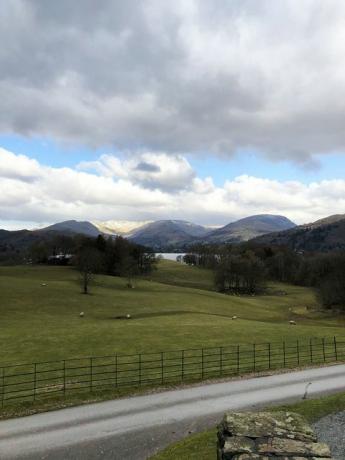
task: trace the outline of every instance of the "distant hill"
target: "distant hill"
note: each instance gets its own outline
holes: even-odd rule
[[[194,224],[190,222],[182,220],[160,220],[145,225],[134,231],[128,238],[138,244],[148,246],[158,251],[170,249],[170,250],[192,242],[197,239],[206,235],[209,233],[209,229],[199,225]]]
[[[21,263],[23,260],[23,253],[30,247],[35,244],[43,242],[49,242],[60,233],[53,231],[33,231],[27,230],[9,231],[0,229],[0,264],[4,261],[10,261],[13,263]]]
[[[128,237],[134,233],[138,228],[142,227],[147,224],[152,223],[152,221],[124,221],[120,220],[118,221],[112,220],[103,222],[101,221],[92,221],[91,223],[98,228],[99,232],[106,234],[119,235]]]
[[[335,223],[345,219],[345,214],[335,214],[337,215],[332,215],[318,220],[312,223],[306,224],[305,223],[302,227],[316,228],[321,226]]]
[[[210,243],[238,243],[249,240],[258,236],[273,232],[290,229],[296,227],[294,223],[285,217],[278,215],[262,214],[247,217],[231,223],[221,228],[215,230],[208,234],[205,240]]]
[[[26,230],[9,231],[5,230],[0,230],[0,250],[5,252],[5,250],[9,250],[13,251],[22,249],[36,242],[41,240],[41,236],[32,231]]]
[[[304,251],[318,251],[345,250],[345,215],[334,215],[321,219],[309,224],[301,225],[285,231],[272,233],[251,240],[257,244],[270,245],[285,246],[295,250]]]
[[[38,232],[42,232],[53,231],[58,233],[69,234],[81,234],[92,237],[96,237],[102,232],[93,224],[91,222],[85,221],[67,220],[69,221],[65,221],[51,225],[42,229],[35,231]]]
[[[17,255],[21,252],[24,251],[36,243],[52,241],[51,240],[59,235],[63,235],[72,236],[78,234],[82,234],[91,237],[96,237],[101,233],[95,226],[88,222],[79,222],[72,220],[51,225],[51,226],[36,230],[25,230],[9,231],[0,229],[0,260],[8,258],[15,260]]]

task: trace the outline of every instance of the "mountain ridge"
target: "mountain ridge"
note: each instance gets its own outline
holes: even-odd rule
[[[337,214],[316,221],[308,224],[301,225],[285,231],[263,235],[250,240],[252,242],[260,245],[288,247],[296,251],[320,252],[336,250],[345,250],[345,215],[341,214]]]
[[[84,221],[68,220],[66,221],[62,221],[34,231],[38,233],[40,232],[55,231],[53,232],[72,234],[83,234],[87,236],[96,237],[101,233],[97,227],[89,221]]]
[[[238,243],[249,240],[260,235],[282,230],[286,230],[297,226],[293,222],[284,216],[268,214],[259,214],[257,215],[249,216],[230,223],[219,229],[212,231],[208,236],[207,241],[211,243],[223,242],[234,243]]]
[[[260,215],[249,216],[230,223],[222,227],[214,229],[180,219],[170,219],[141,222],[115,221],[98,222],[70,220],[59,222],[37,230],[26,230],[19,239],[22,246],[26,240],[32,242],[40,237],[45,238],[49,235],[60,234],[70,235],[81,234],[91,237],[120,235],[135,243],[150,247],[156,251],[169,251],[182,250],[195,243],[231,243],[236,244],[264,234],[295,227],[295,224],[284,216],[267,214],[258,214]],[[9,231],[7,238],[13,240]]]
[[[210,231],[201,225],[194,224],[188,221],[175,219],[176,220],[158,220],[137,229],[129,238],[131,240],[139,244],[145,245],[157,250],[162,250],[169,247],[189,244],[194,240],[204,236]]]

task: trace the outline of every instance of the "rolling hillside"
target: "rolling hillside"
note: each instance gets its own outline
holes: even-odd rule
[[[0,267],[0,283],[1,293],[0,313],[4,326],[0,331],[0,340],[2,344],[2,363],[31,362],[85,356],[104,356],[116,353],[120,354],[218,346],[233,343],[276,341],[299,338],[341,335],[344,325],[342,318],[318,312],[318,301],[313,290],[304,287],[284,285],[285,296],[274,293],[281,291],[282,285],[272,284],[269,295],[259,296],[229,296],[212,291],[212,272],[194,267],[187,267],[178,263],[162,261],[152,279],[136,279],[135,289],[128,289],[124,278],[99,275],[90,289],[92,295],[82,296],[77,272],[69,267],[28,266]],[[291,328],[289,322],[292,318],[298,322],[298,327]],[[131,315],[131,321],[120,320],[127,314]],[[233,315],[239,316],[237,321],[232,320]],[[315,310],[308,310],[306,306],[315,307]],[[80,318],[81,310],[86,314]],[[164,283],[165,278],[170,284]]]
[[[91,222],[85,221],[67,220],[69,221],[65,221],[51,225],[40,230],[37,230],[36,233],[41,232],[53,231],[62,234],[81,234],[92,237],[97,237],[101,233],[99,229],[93,224]]]
[[[234,243],[239,243],[261,235],[292,228],[296,226],[292,221],[283,216],[277,215],[263,214],[261,215],[256,215],[247,217],[231,223],[210,233],[205,240],[210,243],[223,243],[227,242]]]
[[[255,243],[266,245],[270,245],[285,246],[298,251],[320,251],[345,250],[345,215],[334,215],[327,218],[321,219],[312,223],[300,226],[284,231],[261,236],[252,240]]]
[[[156,250],[163,250],[169,248],[173,249],[182,245],[189,244],[208,234],[208,229],[199,225],[194,224],[190,222],[181,220],[161,220],[146,225],[136,230],[129,238],[136,243],[151,247]]]

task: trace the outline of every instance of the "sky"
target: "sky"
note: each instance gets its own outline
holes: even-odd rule
[[[67,219],[98,221],[141,221],[179,218],[206,225],[221,225],[252,214],[268,213],[284,215],[299,224],[345,211],[345,3],[337,0],[215,0],[208,2],[201,0],[122,0],[84,1],[6,0],[0,10],[0,229],[35,228]]]

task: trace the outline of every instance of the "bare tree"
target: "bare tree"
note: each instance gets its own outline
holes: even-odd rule
[[[77,266],[79,271],[82,288],[84,294],[89,294],[89,287],[94,278],[94,275],[101,269],[102,261],[101,254],[97,249],[90,247],[84,247],[80,252],[77,259]]]
[[[129,256],[128,256],[123,259],[121,266],[121,276],[123,276],[127,278],[127,286],[128,288],[132,288],[134,287],[133,282],[134,277],[139,274],[139,270],[137,262],[133,257]]]

